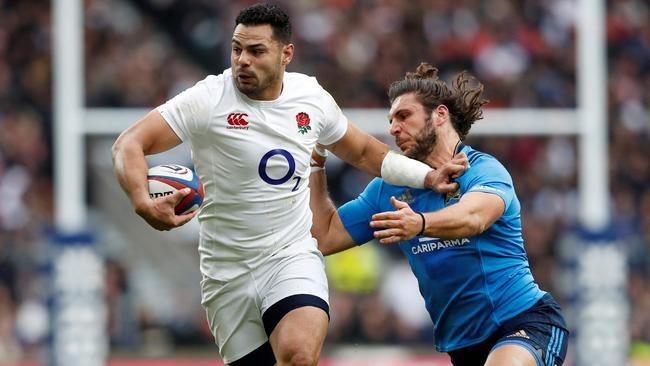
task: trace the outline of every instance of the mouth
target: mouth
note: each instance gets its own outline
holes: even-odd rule
[[[249,83],[253,80],[255,79],[255,75],[242,72],[238,72],[240,73],[237,73],[237,80],[242,83]]]
[[[396,140],[396,144],[400,149],[403,153],[404,152],[408,149],[408,146],[407,141],[401,140],[403,141]]]

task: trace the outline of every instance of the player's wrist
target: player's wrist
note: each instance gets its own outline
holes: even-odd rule
[[[328,155],[328,151],[322,147],[318,145],[316,145],[313,150],[311,156],[310,165],[312,169],[312,172],[317,171],[324,170],[326,161]]]
[[[138,195],[133,195],[131,200],[133,208],[136,213],[141,216],[149,211],[152,204],[152,200],[148,194],[142,194]]]
[[[382,161],[381,170],[381,177],[389,184],[400,186],[408,186],[414,188],[425,188],[425,181],[432,168],[424,163],[407,157],[392,151],[389,151]]]
[[[324,173],[325,171],[325,167],[323,166],[311,166],[310,168],[310,172],[311,174],[320,172]]]
[[[425,233],[426,227],[426,219],[423,213],[421,212],[417,212],[416,210],[416,212],[421,218],[422,224],[421,222],[421,227],[420,231],[416,234],[416,236],[420,236]]]

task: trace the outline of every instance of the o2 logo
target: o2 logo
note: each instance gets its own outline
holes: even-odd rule
[[[296,165],[294,157],[287,150],[281,149],[274,149],[269,151],[262,157],[258,167],[258,172],[263,181],[271,185],[280,185],[290,180],[294,174],[296,169]],[[284,176],[278,179],[271,178],[267,173],[267,166],[269,159],[277,155],[280,155],[286,159],[288,164],[288,171]],[[302,177],[293,177],[296,182],[292,190],[293,191],[297,191]]]

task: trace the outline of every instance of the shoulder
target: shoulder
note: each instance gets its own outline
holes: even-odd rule
[[[418,189],[414,189],[409,187],[403,186],[398,186],[387,183],[381,177],[376,177],[368,184],[364,193],[367,195],[371,195],[377,198],[386,199],[390,198],[392,196],[398,197],[402,195],[405,191],[418,191]]]
[[[197,85],[204,85],[210,89],[222,89],[226,84],[226,80],[232,80],[232,74],[230,69],[226,69],[223,73],[216,75],[208,75],[202,80],[197,83]]]
[[[495,162],[500,164],[496,158],[491,155],[481,151],[472,149],[471,147],[464,151],[467,153],[468,160],[471,165],[491,163]]]
[[[292,72],[285,72],[284,79],[286,86],[290,88],[289,90],[294,90],[302,94],[306,93],[310,93],[317,94],[326,93],[325,89],[320,85],[315,77],[300,73]]]
[[[464,177],[468,179],[479,176],[488,176],[499,177],[508,181],[511,181],[510,174],[502,163],[492,155],[476,150],[470,148],[465,151],[467,154],[470,167],[468,171],[460,178]]]
[[[233,103],[232,99],[235,98],[234,93],[234,86],[232,80],[232,74],[229,68],[222,73],[217,75],[209,75],[195,84],[194,88],[194,94],[202,97],[211,105],[218,105],[223,102],[228,103]]]

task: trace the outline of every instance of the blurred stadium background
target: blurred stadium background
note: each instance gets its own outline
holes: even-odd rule
[[[185,365],[189,366],[220,365],[199,301],[196,222],[169,233],[156,233],[132,212],[110,171],[110,146],[129,116],[139,116],[209,74],[228,68],[229,42],[236,12],[255,1],[197,0],[84,0],[80,15],[83,20],[83,64],[66,64],[83,72],[81,100],[94,113],[92,121],[81,115],[82,123],[93,123],[81,149],[71,158],[80,160],[87,207],[65,216],[66,202],[55,201],[55,175],[63,162],[55,159],[62,145],[73,147],[78,131],[57,129],[62,110],[55,108],[55,91],[75,93],[74,78],[55,81],[55,38],[64,45],[74,44],[74,34],[54,32],[55,2],[36,0],[0,0],[0,365]],[[565,309],[573,334],[568,365],[650,365],[650,5],[647,0],[607,0],[604,17],[607,72],[605,76],[606,110],[607,157],[587,168],[605,167],[609,180],[608,212],[612,228],[597,235],[579,230],[581,142],[565,118],[546,121],[545,133],[473,136],[468,143],[498,157],[512,173],[522,205],[524,235],[532,269],[539,284],[553,293]],[[424,60],[438,66],[445,78],[468,69],[485,84],[492,110],[530,108],[536,111],[523,115],[522,125],[545,112],[575,110],[580,101],[577,34],[579,13],[578,0],[320,0],[277,1],[292,15],[297,55],[288,70],[315,75],[343,108],[377,108],[379,131],[384,128],[387,85]],[[447,357],[433,352],[431,327],[407,264],[397,249],[369,245],[327,259],[331,291],[332,319],[322,365],[448,365]],[[339,204],[355,197],[371,178],[333,159],[328,166],[331,193]],[[56,222],[75,215],[84,223],[83,233],[71,236],[56,230]],[[151,164],[170,162],[192,164],[184,147],[151,159]],[[91,244],[64,256],[66,243]],[[595,250],[583,242],[599,242]],[[61,293],[74,296],[71,305]],[[377,136],[392,144],[387,135]]]

